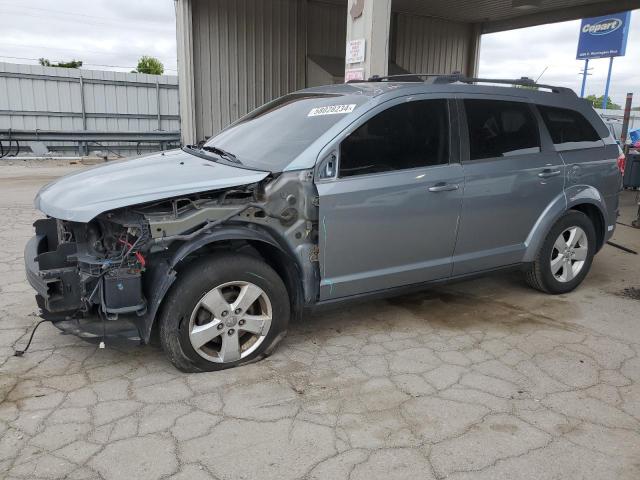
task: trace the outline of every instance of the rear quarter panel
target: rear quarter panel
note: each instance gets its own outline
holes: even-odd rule
[[[554,146],[565,165],[565,178],[563,194],[554,200],[540,217],[532,229],[526,242],[527,247],[524,262],[533,261],[550,228],[567,210],[582,204],[589,204],[598,208],[604,218],[604,242],[612,236],[615,227],[618,210],[618,197],[621,186],[621,176],[617,166],[618,146],[602,120],[588,103],[579,98],[569,99],[563,96],[551,97],[538,98],[540,104],[575,110],[583,114],[596,130],[602,139],[591,142],[568,143]]]
[[[604,142],[599,147],[574,150],[565,150],[560,153],[566,165],[566,174],[565,189],[568,207],[581,203],[591,203],[596,201],[600,203],[605,222],[605,238],[609,238],[615,226],[618,209],[618,197],[621,185],[621,176],[617,166],[617,159],[619,152],[617,144]],[[580,202],[587,187],[591,187],[599,193],[599,199],[594,198],[593,192],[589,192],[588,198],[592,201]]]

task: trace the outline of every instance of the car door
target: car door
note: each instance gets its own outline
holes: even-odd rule
[[[328,300],[449,277],[451,273],[453,249],[462,200],[462,169],[458,161],[457,143],[451,140],[451,106],[448,100],[431,98],[427,96],[414,96],[410,102],[407,98],[390,101],[369,112],[325,151],[333,163],[337,159],[337,173],[330,178],[316,179],[319,196],[319,256],[321,276],[320,300]]]
[[[478,98],[470,97],[462,99],[458,102],[461,118],[464,151],[462,163],[465,177],[464,200],[454,258],[453,275],[458,276],[521,262],[526,248],[526,241],[536,222],[554,199],[563,194],[564,166],[562,159],[553,148],[545,130],[541,129],[539,114],[523,98],[494,96]]]

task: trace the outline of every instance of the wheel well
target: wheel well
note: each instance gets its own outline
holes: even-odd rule
[[[570,208],[573,210],[579,211],[587,215],[592,222],[596,231],[597,251],[603,246],[605,234],[605,225],[604,218],[599,208],[592,204],[585,203],[573,206]]]
[[[291,312],[292,318],[296,319],[301,314],[304,301],[304,297],[302,285],[302,279],[294,260],[280,249],[268,243],[254,240],[249,240],[247,243],[276,271],[283,281],[289,294],[291,307]]]
[[[289,294],[293,320],[301,313],[304,302],[301,277],[294,260],[279,248],[266,242],[258,240],[222,240],[210,243],[190,253],[173,267],[179,274],[182,269],[197,258],[209,254],[226,251],[230,253],[238,252],[258,257],[274,269],[283,281]]]

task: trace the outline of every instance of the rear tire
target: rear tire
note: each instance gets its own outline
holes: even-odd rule
[[[203,260],[197,260],[182,272],[165,300],[160,318],[160,339],[162,347],[171,362],[180,370],[187,372],[196,372],[221,370],[256,361],[268,355],[285,335],[290,317],[290,306],[288,292],[279,275],[268,265],[259,259],[243,254],[228,253],[214,255]]]
[[[546,293],[555,294],[567,293],[575,289],[585,278],[591,266],[596,249],[596,233],[592,222],[586,214],[571,209],[563,215],[550,230],[541,247],[534,261],[525,272],[525,279],[531,287]]]

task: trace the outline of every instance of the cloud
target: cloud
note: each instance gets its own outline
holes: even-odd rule
[[[82,60],[86,68],[108,69],[128,71],[135,67],[140,56],[151,55],[159,58],[165,64],[165,73],[177,74],[174,0],[58,0],[54,2],[43,0],[0,0],[0,16],[3,26],[0,30],[0,61],[27,63],[35,63],[37,58],[44,57],[54,61],[76,59]]]
[[[512,78],[527,76],[535,79],[544,71],[540,82],[569,87],[579,93],[582,79],[581,73],[585,62],[575,59],[579,32],[580,20],[559,23],[486,35],[482,37],[479,75],[487,77]],[[626,93],[635,91],[638,96],[634,104],[640,103],[640,71],[637,66],[640,55],[640,11],[632,12],[626,56],[614,58],[610,96],[615,103],[624,104]],[[590,74],[587,81],[586,94],[604,95],[609,59],[590,60]]]
[[[32,0],[0,0],[0,17],[2,24],[0,31],[0,60],[34,63],[38,60],[22,60],[44,57],[54,60],[82,59],[87,68],[104,68],[126,71],[133,69],[141,55],[157,56],[164,63],[167,73],[175,74],[177,69],[174,0]],[[581,80],[580,72],[585,62],[575,60],[579,27],[579,20],[487,35],[483,36],[481,47],[480,74],[489,77],[511,78],[525,76],[536,78],[547,68],[540,81],[570,87],[579,92]],[[640,70],[637,66],[640,56],[640,10],[632,14],[631,26],[626,57],[615,58],[610,96],[618,103],[623,103],[626,92],[637,91],[640,98]],[[587,94],[603,95],[608,63],[606,59],[590,61],[592,68],[587,84]]]

